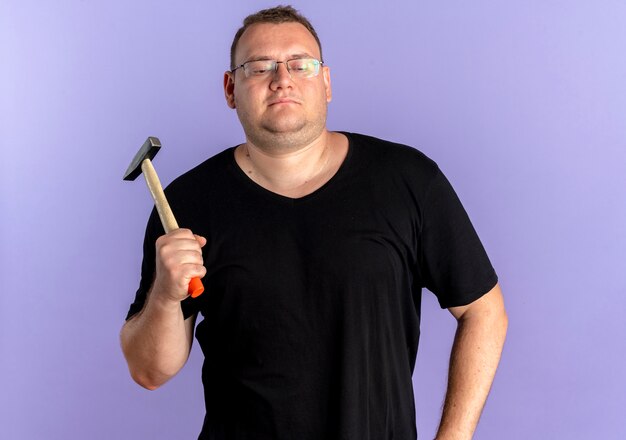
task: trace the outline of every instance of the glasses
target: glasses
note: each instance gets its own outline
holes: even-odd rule
[[[284,64],[292,78],[309,78],[317,76],[323,62],[313,58],[297,58],[285,61],[267,60],[254,60],[246,62],[232,69],[231,72],[233,73],[238,69],[243,68],[246,78],[265,78],[277,72],[279,64]]]

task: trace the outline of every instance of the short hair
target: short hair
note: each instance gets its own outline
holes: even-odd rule
[[[289,23],[293,22],[302,24],[312,35],[315,39],[318,45],[320,52],[320,61],[323,61],[321,43],[315,30],[307,18],[302,15],[290,5],[284,6],[281,5],[276,7],[262,10],[248,16],[243,21],[243,26],[237,32],[232,43],[230,53],[230,58],[231,70],[235,68],[235,54],[237,45],[244,32],[252,25],[260,23],[269,23],[274,24]]]

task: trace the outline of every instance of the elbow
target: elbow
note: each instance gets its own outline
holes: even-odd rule
[[[166,371],[156,365],[147,363],[145,359],[127,356],[126,357],[129,374],[134,382],[146,389],[152,391],[159,388],[175,376],[178,370],[172,371]]]
[[[128,336],[125,325],[122,329],[120,339],[122,352],[127,364],[128,370],[131,377],[135,383],[144,388],[151,391],[155,390],[165,383],[167,380],[160,380],[146,368],[146,363],[134,349]]]
[[[152,377],[148,374],[137,372],[133,372],[131,369],[130,374],[134,382],[146,389],[150,391],[153,391],[161,387],[166,381],[161,380],[161,382],[154,377]]]
[[[146,367],[146,361],[133,356],[133,354],[123,348],[123,352],[126,359],[128,370],[131,377],[135,383],[144,388],[151,391],[155,390],[167,382],[173,375],[165,375],[153,369]]]
[[[140,386],[148,390],[155,390],[163,385],[179,372],[187,360],[177,353],[171,354],[171,350],[169,351],[161,349],[155,353],[155,349],[138,338],[133,338],[131,333],[128,332],[126,324],[122,329],[121,338],[121,346],[122,352],[126,361],[131,378]]]

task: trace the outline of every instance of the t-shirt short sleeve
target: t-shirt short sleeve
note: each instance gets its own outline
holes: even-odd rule
[[[444,174],[438,168],[425,195],[422,224],[420,266],[420,270],[425,287],[436,295],[442,308],[446,308],[466,305],[479,298],[493,288],[497,282],[497,276],[470,220],[458,197]]]
[[[149,218],[145,234],[143,246],[143,259],[141,269],[141,277],[134,301],[130,306],[126,319],[126,321],[141,311],[145,303],[149,291],[153,283],[155,276],[156,250],[155,244],[157,239],[165,233],[157,213],[156,209],[153,209]],[[183,313],[185,319],[198,312],[189,297],[180,303]]]

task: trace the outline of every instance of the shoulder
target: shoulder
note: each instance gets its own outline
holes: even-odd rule
[[[228,171],[228,169],[232,164],[233,151],[235,147],[230,147],[206,160],[173,180],[166,188],[167,195],[177,196],[186,193],[193,193],[201,188],[205,190],[214,186],[220,182],[223,182]]]
[[[355,160],[369,167],[370,171],[378,175],[387,175],[404,180],[410,180],[422,187],[426,185],[440,173],[437,163],[415,147],[362,134],[343,132],[348,138]]]
[[[211,208],[222,201],[233,198],[234,179],[235,174],[232,169],[234,163],[233,154],[233,146],[206,160],[173,180],[165,189],[167,199],[179,225],[190,229],[197,233],[207,237],[209,233],[207,229],[209,223],[216,210]]]

